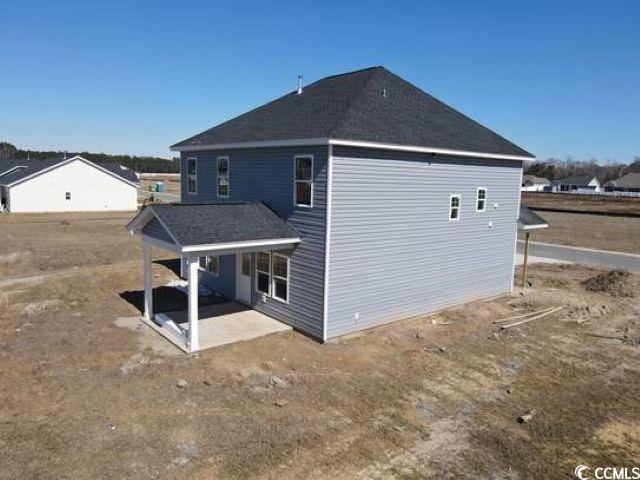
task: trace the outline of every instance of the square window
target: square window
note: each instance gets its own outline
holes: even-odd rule
[[[288,301],[287,296],[287,281],[279,278],[274,278],[274,297],[283,301],[286,302]]]
[[[287,259],[278,255],[274,255],[273,260],[273,275],[281,277],[287,277],[287,271],[288,267],[287,263]]]
[[[311,157],[297,157],[296,160],[296,180],[311,180],[312,174],[312,161]]]
[[[304,182],[296,182],[296,203],[300,205],[311,206],[311,184]]]

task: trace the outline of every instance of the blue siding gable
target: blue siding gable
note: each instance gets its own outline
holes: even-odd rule
[[[252,304],[255,309],[280,320],[318,339],[322,339],[323,331],[325,231],[326,217],[326,193],[327,147],[319,147],[246,149],[181,153],[182,203],[234,202],[241,201],[262,201],[301,234],[301,244],[286,254],[290,255],[290,297],[288,305],[255,292],[255,257],[252,269]],[[294,206],[294,155],[313,154],[314,175],[313,208]],[[219,277],[202,276],[203,281],[220,293],[232,298],[235,290],[235,255],[220,258],[223,269]],[[218,198],[217,193],[217,157],[229,157],[229,198]],[[186,158],[197,158],[197,194],[188,194],[186,187]]]

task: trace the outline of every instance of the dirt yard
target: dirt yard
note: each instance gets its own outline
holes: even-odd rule
[[[399,323],[321,345],[297,333],[286,333],[185,356],[138,321],[142,282],[139,242],[124,234],[125,215],[0,216],[0,479],[178,478],[449,478],[536,479],[572,478],[575,466],[636,466],[640,465],[640,277],[620,274],[583,283],[601,272],[582,267],[558,265],[532,266],[529,289],[431,316]],[[494,321],[554,306],[565,306],[558,313],[503,331]],[[174,277],[173,264],[162,259],[154,268],[157,287]],[[516,419],[532,409],[536,414],[524,425]],[[175,297],[166,302],[185,302]]]
[[[523,192],[522,197],[522,202],[528,206],[534,208],[542,208],[565,209],[569,211],[584,211],[618,213],[625,213],[640,214],[640,198],[609,197],[605,196],[543,193]]]
[[[538,211],[537,213],[549,222],[550,228],[532,231],[531,239],[535,241],[604,250],[617,251],[640,254],[640,218],[621,217],[557,212]]]

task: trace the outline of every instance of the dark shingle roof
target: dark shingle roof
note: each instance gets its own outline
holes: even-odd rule
[[[587,173],[576,173],[570,176],[557,180],[558,183],[570,185],[583,186],[587,186],[589,182],[591,182],[595,177],[594,175]]]
[[[22,159],[0,160],[0,185],[7,185],[13,183],[40,171],[54,166],[75,157],[70,155],[66,158],[55,158],[43,160],[35,159]],[[116,163],[93,163],[96,165],[132,183],[140,183],[137,174],[132,170],[126,168]],[[10,172],[4,175],[2,174],[13,167],[24,167]]]
[[[382,67],[374,67],[345,74],[327,77],[305,87],[299,96],[295,91],[174,145],[178,147],[244,142],[323,138],[365,141],[434,148],[532,157],[531,154]]]
[[[518,229],[523,230],[538,228],[546,228],[549,226],[548,222],[526,206],[522,204],[520,206],[518,222]]]
[[[269,208],[261,202],[241,203],[183,204],[178,203],[170,204],[155,204],[145,207],[151,210],[181,246],[188,246],[247,241],[300,238],[300,234]]]
[[[640,173],[632,172],[625,175],[618,179],[608,182],[607,183],[618,188],[640,189]]]

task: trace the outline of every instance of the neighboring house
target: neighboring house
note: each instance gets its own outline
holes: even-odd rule
[[[595,176],[587,173],[576,173],[568,177],[562,179],[558,179],[551,182],[551,190],[555,192],[584,193],[597,193],[601,191],[601,185]]]
[[[635,194],[640,193],[640,172],[633,172],[625,175],[618,179],[609,181],[605,183],[604,187],[606,192],[619,192],[623,194],[627,193],[631,194]]]
[[[508,292],[513,286],[515,248],[523,162],[533,159],[532,155],[380,66],[355,72],[328,77],[174,145],[172,149],[181,153],[182,204],[148,206],[130,222],[126,229],[141,236],[145,254],[145,317],[153,318],[150,245],[176,252],[184,258],[189,285],[189,335],[187,350],[198,350],[197,278],[219,293],[288,324],[321,341],[393,321]]]
[[[532,175],[523,175],[521,190],[526,191],[540,192],[545,190],[545,188],[549,187],[550,183],[549,179],[539,177]]]
[[[61,212],[84,211],[131,211],[137,209],[138,178],[136,173],[118,164],[95,164],[79,156],[44,160],[27,159],[0,160],[0,198],[4,209],[14,213],[23,212]]]

